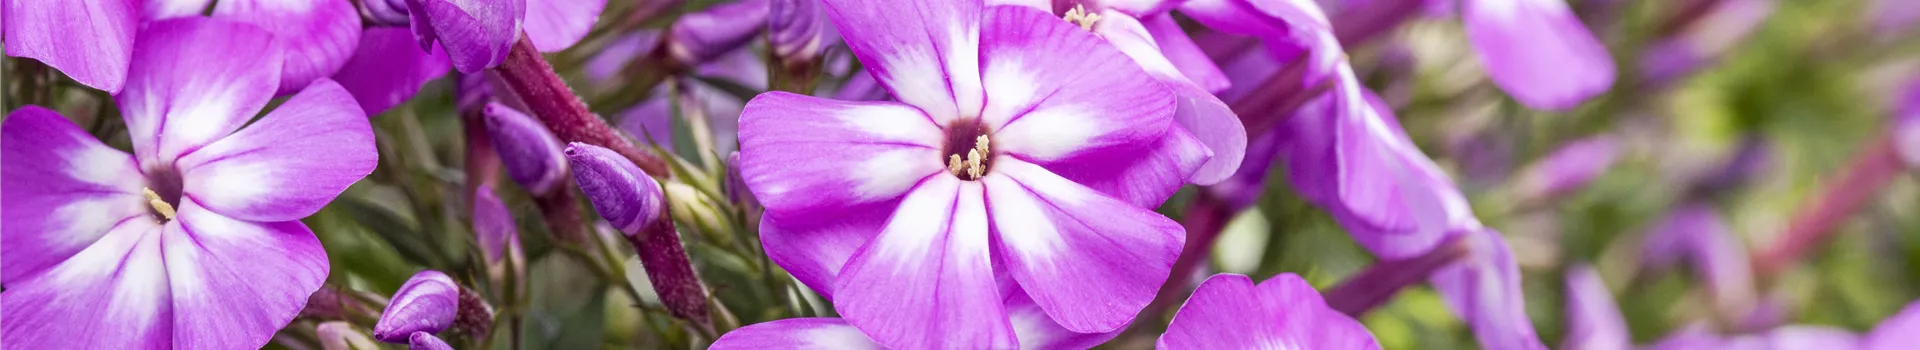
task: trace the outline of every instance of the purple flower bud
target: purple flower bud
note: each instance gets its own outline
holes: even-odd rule
[[[1896,98],[1893,119],[1893,140],[1896,152],[1909,168],[1920,168],[1920,79],[1914,79]]]
[[[818,56],[823,46],[823,29],[827,24],[825,13],[821,8],[819,0],[771,0],[769,6],[768,27],[769,43],[774,56],[790,60],[810,60]]]
[[[379,347],[367,335],[354,328],[351,324],[345,321],[331,321],[321,323],[314,328],[323,350],[375,349]]]
[[[1566,291],[1567,333],[1562,342],[1562,349],[1576,350],[1630,349],[1632,341],[1625,321],[1612,295],[1596,270],[1587,265],[1577,265],[1566,270]]]
[[[702,12],[687,14],[674,23],[670,29],[668,49],[674,59],[689,66],[713,59],[746,45],[754,35],[760,33],[770,11],[767,0],[745,0],[714,6]]]
[[[410,23],[407,5],[405,0],[363,0],[359,2],[364,8],[365,17],[373,26],[406,26]]]
[[[1651,85],[1660,86],[1697,71],[1739,44],[1774,12],[1774,2],[1765,0],[1722,0],[1693,22],[1685,26],[1683,31],[1657,42],[1643,54],[1641,73]]]
[[[453,348],[445,342],[432,334],[424,332],[417,332],[411,334],[408,339],[409,350],[453,350]]]
[[[1545,199],[1566,194],[1582,188],[1607,170],[1618,156],[1619,151],[1618,142],[1609,136],[1598,136],[1571,142],[1550,154],[1538,163],[1525,170],[1519,180],[1518,188],[1523,198],[1536,199]]]
[[[574,170],[574,179],[582,191],[602,217],[615,228],[630,235],[637,233],[646,225],[659,219],[664,210],[663,190],[652,178],[621,155],[605,148],[588,144],[575,142],[565,149],[566,158]]]
[[[489,266],[496,265],[504,262],[508,254],[519,251],[518,232],[513,216],[504,203],[494,193],[491,187],[483,185],[476,189],[473,212],[473,227],[478,243]]]
[[[473,73],[502,64],[521,34],[521,24],[526,12],[525,0],[406,0],[412,29],[423,50],[431,50],[431,44],[437,40],[446,51],[455,68],[462,73]]]
[[[415,332],[436,333],[452,326],[457,315],[460,296],[460,289],[450,277],[438,271],[424,270],[411,277],[396,293],[374,327],[374,337],[382,342],[399,343],[407,342]]]
[[[561,158],[562,147],[559,140],[549,132],[543,124],[529,116],[503,104],[491,103],[484,110],[489,136],[510,178],[524,186],[532,193],[541,194],[549,193],[557,188],[568,170],[566,162]]]

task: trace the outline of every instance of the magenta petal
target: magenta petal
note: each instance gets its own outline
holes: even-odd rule
[[[1182,187],[1212,154],[1202,142],[1183,129],[1174,128],[1168,131],[1164,137],[1138,153],[1113,152],[1077,158],[1076,162],[1090,166],[1066,167],[1055,167],[1058,175],[1096,190],[1103,194],[1142,208],[1157,208]]]
[[[1175,122],[1194,138],[1204,144],[1210,155],[1196,159],[1206,162],[1199,168],[1186,170],[1182,178],[1197,184],[1210,185],[1224,180],[1238,168],[1246,151],[1247,135],[1238,117],[1226,104],[1191,80],[1164,55],[1160,46],[1146,28],[1129,16],[1116,12],[1108,12],[1108,17],[1099,21],[1094,30],[1137,63],[1149,73],[1174,91],[1177,105],[1174,115]],[[1157,201],[1147,206],[1158,206]]]
[[[6,291],[0,294],[0,309],[6,310],[5,317],[0,317],[0,333],[6,336],[6,346],[30,349],[130,349],[168,348],[174,344],[176,325],[170,292],[168,264],[163,255],[162,228],[153,220],[127,220],[71,258],[36,275],[6,283]],[[252,348],[265,344],[263,340],[255,344],[230,344],[237,348]]]
[[[487,104],[482,111],[490,140],[510,178],[535,194],[546,194],[556,190],[568,175],[567,164],[560,141],[538,120],[506,105],[497,102]]]
[[[5,224],[0,226],[0,283],[12,286],[20,280],[60,263],[94,243],[115,226],[128,221],[145,221],[150,210],[142,191],[144,181],[130,155],[105,145],[54,111],[30,105],[8,114],[0,130],[0,181],[0,218]]]
[[[1175,102],[1164,86],[1149,75],[1134,60],[1098,36],[1047,14],[1022,7],[1002,6],[989,10],[981,37],[988,38],[981,47],[983,80],[991,100],[980,118],[993,132],[994,149],[1053,168],[1095,166],[1098,162],[1071,160],[1076,156],[1135,151],[1163,136],[1171,125]]]
[[[360,14],[350,1],[223,0],[218,2],[213,12],[215,18],[228,18],[254,24],[274,33],[286,52],[277,94],[282,95],[296,93],[316,80],[335,74],[352,56],[362,34]]]
[[[139,23],[139,3],[126,0],[9,0],[4,3],[5,22],[4,27],[5,54],[9,56],[31,58],[51,66],[84,85],[117,94],[128,78],[128,69],[134,49],[134,40]]]
[[[851,323],[879,343],[891,348],[916,349],[943,347],[973,349],[1016,347],[1016,342],[996,285],[989,249],[988,215],[982,186],[976,181],[963,182],[953,176],[934,176],[907,195],[881,234],[855,253],[838,280],[834,307]]]
[[[1463,18],[1467,34],[1494,82],[1521,103],[1533,108],[1548,110],[1567,110],[1610,88],[1615,78],[1615,66],[1605,47],[1573,14],[1563,0],[1468,0],[1463,3]]]
[[[406,0],[413,31],[424,50],[436,40],[445,49],[454,67],[462,73],[475,73],[504,62],[514,42],[518,40],[526,10],[525,0]]]
[[[351,93],[367,116],[375,116],[408,100],[429,82],[445,75],[451,67],[444,51],[437,47],[422,52],[411,34],[406,28],[368,28],[363,34],[353,57],[338,70],[332,78]]]
[[[142,21],[155,21],[183,17],[200,16],[209,6],[213,4],[213,0],[141,0],[143,8],[140,14]]]
[[[543,52],[557,52],[570,47],[584,38],[593,27],[605,6],[608,0],[524,0],[526,7],[525,20],[523,26],[527,37],[532,40],[535,48]]]
[[[1907,348],[1920,343],[1920,326],[1920,303],[1910,303],[1896,314],[1889,318],[1881,321],[1872,331],[1862,338],[1861,349],[1866,350],[1893,350]]]
[[[769,213],[761,218],[760,239],[770,259],[787,271],[795,278],[829,301],[834,299],[835,283],[841,271],[856,251],[883,230],[888,219],[899,204],[898,200],[857,205],[837,210],[834,215],[785,215]]]
[[[1435,272],[1430,281],[1443,297],[1450,309],[1468,323],[1482,347],[1489,350],[1522,350],[1545,349],[1535,333],[1531,322],[1527,317],[1517,264],[1513,260],[1511,249],[1498,232],[1486,229],[1462,233],[1469,253],[1464,259]]]
[[[1632,340],[1626,323],[1612,295],[1596,270],[1586,265],[1577,265],[1566,270],[1566,291],[1567,333],[1562,342],[1562,350],[1608,350],[1632,348]]]
[[[1179,224],[1148,209],[1111,198],[1034,165],[1014,159],[996,159],[993,172],[1006,175],[985,177],[992,214],[996,256],[1006,264],[1005,268],[1047,313],[1068,330],[1087,333],[1113,331],[1128,324],[1148,302],[1166,279],[1184,244],[1185,231]]]
[[[1006,295],[1005,307],[1017,338],[1020,342],[1023,349],[1089,349],[1112,340],[1125,330],[1125,326],[1110,332],[1088,333],[1074,332],[1063,327],[1050,316],[1024,292],[1017,289]],[[1005,288],[1002,293],[1008,293]]]
[[[215,212],[243,220],[258,221],[285,221],[303,218],[317,211],[352,184],[371,173],[378,160],[373,133],[364,115],[346,91],[337,84],[324,79],[291,98],[250,126],[181,159],[178,163],[185,182],[185,194]]]
[[[124,116],[136,157],[143,169],[170,168],[176,159],[228,135],[251,119],[265,106],[279,85],[283,51],[270,32],[246,23],[195,17],[151,23],[141,32],[125,90],[116,96]]]
[[[966,116],[978,115],[984,103],[980,73],[981,43],[982,2],[976,1],[824,0],[828,14],[852,51],[868,71],[900,101],[916,106],[941,124]]]
[[[1387,107],[1375,97],[1357,87],[1349,69],[1341,68],[1341,81],[1327,97],[1332,99],[1316,106],[1333,109],[1327,113],[1297,115],[1275,131],[1287,134],[1282,153],[1295,188],[1310,202],[1323,207],[1365,247],[1383,259],[1403,259],[1428,252],[1453,230],[1477,225],[1464,197],[1441,170],[1408,139]]]
[[[1379,345],[1368,331],[1357,321],[1328,307],[1317,291],[1297,275],[1286,273],[1256,285],[1246,276],[1231,274],[1214,275],[1201,283],[1177,313],[1157,343],[1159,349],[1234,349],[1279,348],[1322,349],[1378,349]]]
[[[841,319],[831,318],[791,318],[755,324],[733,330],[715,340],[709,349],[718,350],[743,349],[845,350],[884,349],[878,344],[873,342],[857,329]]]
[[[317,237],[303,224],[297,221],[262,223],[236,220],[201,208],[195,201],[186,200],[175,219],[165,226],[163,238],[165,262],[174,312],[175,346],[197,349],[224,348],[251,348],[265,345],[279,329],[284,328],[306,305],[307,299],[329,275],[329,261]]]
[[[888,102],[850,102],[829,100],[782,92],[761,94],[748,103],[740,119],[741,173],[748,186],[770,212],[792,215],[833,215],[836,208],[898,198],[927,176],[946,172],[939,146],[945,140],[942,130],[914,107]]]
[[[1216,93],[1224,91],[1231,86],[1231,81],[1214,61],[1203,52],[1170,15],[1161,15],[1144,18],[1141,21],[1166,58],[1188,79],[1206,91]]]

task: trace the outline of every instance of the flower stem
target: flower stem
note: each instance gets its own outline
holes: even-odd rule
[[[1244,96],[1232,102],[1229,107],[1241,120],[1250,139],[1258,138],[1277,126],[1301,106],[1322,96],[1333,87],[1334,79],[1325,79],[1310,86],[1304,81],[1309,67],[1308,60],[1303,58],[1290,63]]]
[[[1426,281],[1432,273],[1466,256],[1468,251],[1461,239],[1455,238],[1438,246],[1434,250],[1423,255],[1405,259],[1381,261],[1325,292],[1327,305],[1333,309],[1357,318],[1389,300],[1402,289]]]
[[[1181,255],[1176,259],[1168,279],[1159,291],[1155,299],[1144,311],[1143,315],[1153,316],[1162,314],[1169,309],[1184,302],[1193,275],[1206,260],[1214,243],[1236,211],[1229,203],[1201,190],[1190,204],[1181,222],[1188,234]]]
[[[1801,256],[1833,234],[1835,228],[1870,199],[1874,198],[1904,170],[1891,134],[1883,134],[1865,146],[1837,176],[1830,178],[1823,192],[1814,194],[1809,203],[1793,216],[1786,232],[1757,254],[1754,261],[1756,275],[1765,278],[1776,275],[1791,267]]]
[[[591,113],[586,106],[556,74],[523,33],[512,49],[508,57],[496,70],[504,82],[526,103],[528,108],[558,137],[567,142],[581,142],[608,148],[621,154],[648,173],[658,178],[670,178],[665,162],[641,150],[598,117]]]
[[[661,215],[636,233],[624,235],[637,253],[647,275],[662,303],[673,316],[688,320],[709,335],[713,334],[713,325],[708,308],[706,293],[687,255],[667,208],[663,207]]]
[[[574,186],[570,176],[563,176],[560,184],[546,193],[534,193],[534,199],[552,236],[565,244],[580,245],[587,244],[588,234],[586,223],[582,218],[582,214],[576,192],[572,190]]]

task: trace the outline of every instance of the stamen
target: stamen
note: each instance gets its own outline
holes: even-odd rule
[[[951,154],[948,163],[948,169],[956,175],[962,173],[964,164],[962,159],[960,155],[956,154]]]
[[[975,146],[969,150],[964,158],[958,154],[950,154],[948,160],[948,169],[952,174],[971,180],[977,180],[985,175],[990,148],[990,141],[987,136],[981,135],[975,138]]]
[[[171,220],[175,217],[176,213],[173,207],[163,200],[156,192],[149,188],[143,188],[144,191],[150,205],[167,220]]]
[[[1099,14],[1091,12],[1085,9],[1083,5],[1076,4],[1074,8],[1070,9],[1064,14],[1063,19],[1069,22],[1075,23],[1084,29],[1091,31],[1091,27],[1102,18]]]

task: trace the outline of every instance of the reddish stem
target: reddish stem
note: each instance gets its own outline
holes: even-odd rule
[[[1789,268],[1807,251],[1820,244],[1835,232],[1834,228],[1871,199],[1877,197],[1884,188],[1903,171],[1903,163],[1899,157],[1891,136],[1884,133],[1858,153],[1841,173],[1826,184],[1824,192],[1815,194],[1807,205],[1792,218],[1787,231],[1756,255],[1755,268],[1757,275],[1763,277],[1774,276]]]
[[[575,246],[585,246],[589,239],[586,223],[582,218],[582,213],[572,181],[571,177],[562,177],[562,182],[546,193],[534,193],[533,197],[551,234],[558,240],[567,244]]]
[[[1143,311],[1143,315],[1160,315],[1170,308],[1182,303],[1189,288],[1190,277],[1194,275],[1205,261],[1214,243],[1228,222],[1237,211],[1229,204],[1205,191],[1200,191],[1188,208],[1181,222],[1187,233],[1182,252],[1175,262],[1167,281],[1162,286],[1153,302]]]
[[[1335,79],[1325,79],[1310,86],[1304,81],[1308,64],[1306,58],[1295,60],[1263,82],[1257,88],[1230,104],[1230,108],[1241,120],[1251,140],[1260,137],[1282,122],[1298,108],[1308,102],[1320,97],[1330,90]]]
[[[668,209],[663,207],[660,216],[637,232],[624,235],[637,253],[650,282],[664,305],[673,316],[689,320],[709,331],[713,330],[706,294],[682,244]]]
[[[534,116],[541,120],[557,137],[567,142],[581,142],[608,148],[622,154],[643,170],[657,178],[669,178],[668,168],[665,162],[643,151],[589,111],[587,107],[557,75],[527,37],[523,34],[513,47],[507,59],[496,70],[502,79],[526,104]]]
[[[1401,290],[1428,280],[1432,273],[1466,256],[1468,251],[1460,239],[1456,238],[1451,241],[1438,246],[1432,251],[1420,256],[1398,260],[1380,261],[1324,293],[1328,306],[1350,316],[1359,317],[1389,300]]]

